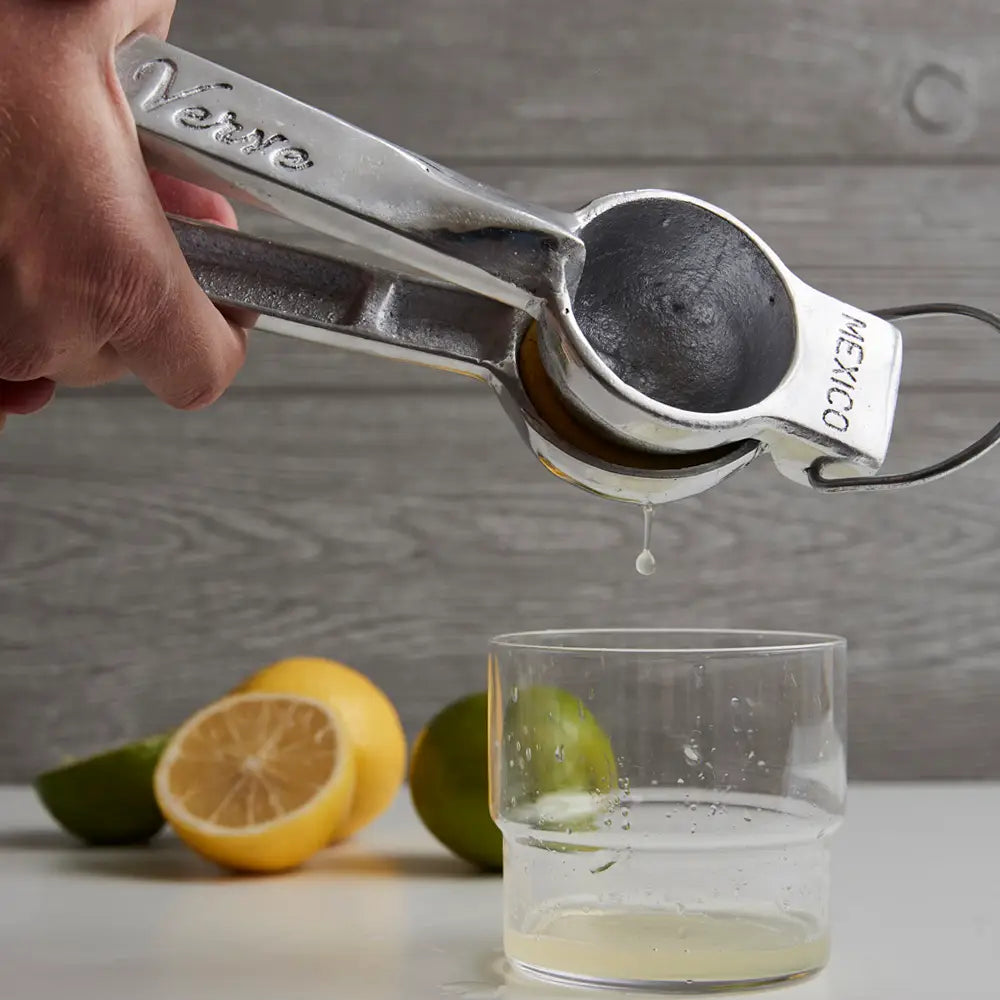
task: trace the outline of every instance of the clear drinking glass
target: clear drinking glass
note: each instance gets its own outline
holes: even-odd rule
[[[593,630],[522,633],[497,637],[490,643],[490,810],[504,837],[504,947],[514,966],[547,978],[611,986],[680,989],[761,984],[807,975],[825,966],[829,953],[830,837],[842,820],[845,801],[845,640],[834,636],[751,631]]]

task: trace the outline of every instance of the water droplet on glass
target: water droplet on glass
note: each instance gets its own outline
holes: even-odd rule
[[[719,808],[718,804],[712,803],[709,808],[709,816],[714,816],[718,813]]]
[[[555,748],[554,753],[555,759],[560,762],[565,762],[565,747],[560,744]]]
[[[511,691],[511,701],[515,704],[518,700],[519,693],[518,692],[518,686],[514,685]]]
[[[678,778],[676,782],[677,785],[684,785],[685,783],[683,778]]]
[[[750,761],[754,759],[756,755],[755,756],[755,751],[751,750],[750,750],[747,755],[747,760]]]
[[[578,703],[578,713],[581,720],[585,719],[585,708],[581,699]]]
[[[693,835],[697,832],[697,824],[693,822],[691,828],[689,832]]]
[[[588,691],[588,697],[587,695],[589,701],[593,701],[595,694],[595,689],[591,686]]]
[[[733,709],[739,708],[741,704],[741,699],[735,696],[731,698],[731,705]]]
[[[622,824],[621,829],[626,832],[631,830],[631,821],[627,821]]]
[[[522,745],[520,741],[515,741],[515,749],[519,752],[521,751],[522,747]]]
[[[690,802],[688,805],[689,810],[692,811],[697,811],[698,805],[696,802]]]
[[[757,766],[758,768],[762,768],[766,767],[766,761],[763,759],[761,759],[757,761]]]
[[[532,758],[532,750],[530,746],[525,749],[525,756],[526,760],[530,762]]]
[[[659,783],[659,779],[655,778],[652,778],[650,782],[651,786],[656,787]]]
[[[744,815],[743,820],[748,823],[752,822],[752,818],[748,815]]]
[[[685,743],[682,749],[683,754],[687,763],[692,766],[696,766],[702,763],[702,757],[698,748],[694,744]]]

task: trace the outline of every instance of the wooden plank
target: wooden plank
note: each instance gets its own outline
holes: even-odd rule
[[[661,570],[646,580],[631,568],[640,538],[638,511],[586,495],[549,476],[524,449],[486,389],[477,394],[231,398],[200,414],[178,414],[150,401],[77,397],[30,419],[10,421],[0,444],[0,780],[23,779],[56,758],[173,724],[250,670],[281,656],[312,652],[341,658],[369,672],[397,700],[410,735],[446,700],[484,684],[484,644],[491,633],[520,628],[605,624],[780,627],[842,632],[851,640],[852,771],[856,777],[1000,777],[1000,736],[995,709],[1000,693],[995,582],[1000,576],[1000,459],[994,456],[941,483],[891,496],[819,497],[778,477],[766,458],[711,493],[660,511],[653,540]],[[941,457],[966,440],[995,404],[995,394],[928,397],[902,415],[896,466]]]
[[[993,309],[1000,308],[1000,185],[994,167],[931,168],[677,166],[647,165],[632,168],[476,167],[475,177],[510,190],[521,198],[571,210],[601,194],[617,190],[657,187],[695,194],[729,211],[755,229],[795,271],[812,284],[851,303],[868,308],[927,300],[961,301]],[[237,382],[237,388],[286,387],[359,391],[371,387],[469,392],[468,381],[431,370],[355,355],[273,336],[254,337],[247,366]],[[995,339],[989,332],[959,321],[937,322],[923,326],[907,325],[905,384],[919,388],[994,384],[998,368]],[[263,213],[245,212],[245,228],[261,235],[323,251],[325,239]]]
[[[660,0],[550,0],[543,6],[499,0],[412,0],[393,3],[224,0],[210,4],[179,4],[173,41],[428,156],[450,161],[577,161],[755,159],[779,164],[790,158],[853,160],[995,160],[1000,146],[1000,9],[993,0],[838,0],[753,0]]]

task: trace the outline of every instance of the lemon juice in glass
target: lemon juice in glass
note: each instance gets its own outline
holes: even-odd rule
[[[502,635],[491,642],[489,696],[491,812],[504,838],[504,949],[511,963],[524,971],[550,979],[623,987],[675,989],[756,985],[808,975],[824,967],[829,955],[829,838],[841,822],[846,791],[844,689],[845,643],[840,637],[739,631],[586,630]]]

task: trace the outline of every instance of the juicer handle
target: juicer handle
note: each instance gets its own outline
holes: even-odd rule
[[[455,287],[421,278],[409,278],[374,267],[336,259],[214,225],[171,217],[170,224],[194,276],[211,300],[221,306],[237,306],[269,318],[257,324],[269,332],[483,378],[502,369],[531,319],[528,313]]]
[[[176,176],[262,208],[478,294],[537,313],[554,290],[575,279],[582,266],[583,244],[569,229],[572,217],[518,203],[507,195],[459,175],[328,114],[153,37],[136,34],[121,45],[116,54],[117,75],[134,118],[146,160]]]

